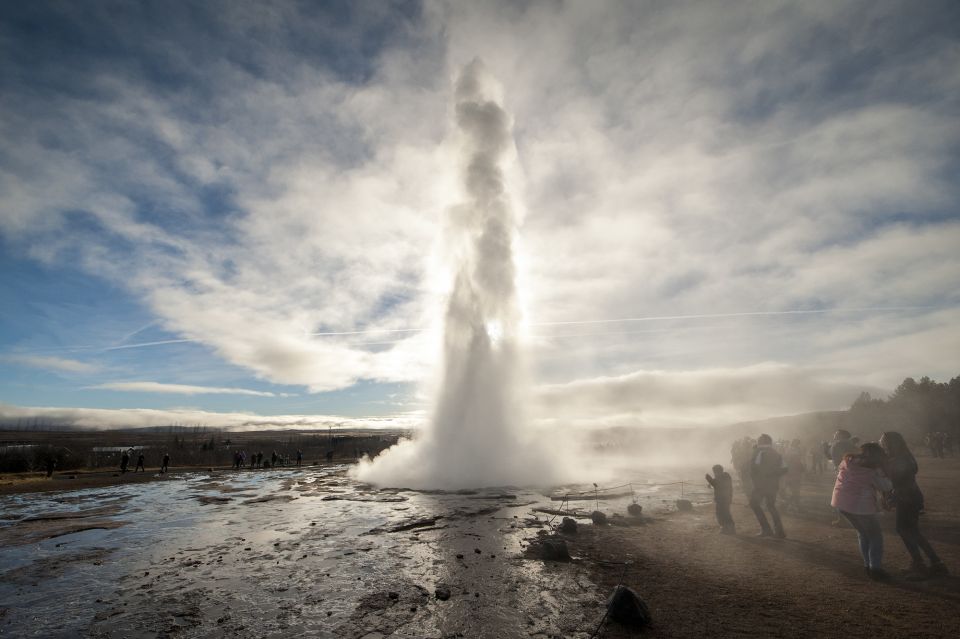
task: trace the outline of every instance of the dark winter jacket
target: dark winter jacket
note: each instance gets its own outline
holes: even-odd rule
[[[733,485],[731,475],[725,471],[720,473],[714,478],[709,476],[705,477],[714,490],[714,500],[718,503],[731,503],[733,496]]]
[[[774,494],[778,491],[780,477],[787,472],[787,467],[780,454],[769,445],[760,445],[755,449],[751,464],[751,477],[755,491],[764,494]]]

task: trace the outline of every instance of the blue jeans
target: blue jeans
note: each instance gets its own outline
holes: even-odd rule
[[[842,515],[846,518],[857,531],[858,535],[860,550],[865,567],[876,570],[882,568],[883,542],[883,537],[877,514],[856,514],[840,511]]]

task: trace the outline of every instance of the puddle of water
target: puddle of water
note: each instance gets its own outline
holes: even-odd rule
[[[534,507],[559,508],[559,503],[531,490],[511,490],[514,499],[495,498],[496,491],[471,495],[378,490],[349,481],[342,466],[290,470],[188,475],[175,480],[56,494],[16,495],[0,498],[1,526],[16,526],[21,519],[46,513],[77,513],[109,505],[117,509],[105,519],[129,522],[117,529],[76,532],[31,544],[0,548],[0,635],[23,636],[207,636],[213,633],[253,633],[261,637],[307,631],[315,636],[352,637],[375,631],[396,636],[439,637],[462,631],[468,636],[511,636],[558,630],[572,633],[588,629],[594,618],[582,619],[582,602],[599,598],[585,589],[582,568],[521,559],[524,544],[538,532],[524,523]],[[669,487],[647,486],[648,477],[633,477],[639,503],[675,499],[679,492]],[[624,512],[632,497],[604,499],[601,492],[598,506],[606,512]],[[440,585],[450,590],[450,600],[438,601],[433,594]],[[390,528],[420,523],[406,531],[382,532]],[[595,501],[572,503],[590,512]],[[204,504],[198,497],[218,498]],[[544,525],[550,516],[537,515]]]

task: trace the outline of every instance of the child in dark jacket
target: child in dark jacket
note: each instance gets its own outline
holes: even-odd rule
[[[733,488],[732,479],[729,473],[725,472],[722,465],[717,465],[713,466],[714,478],[708,474],[704,475],[707,481],[713,488],[717,520],[721,527],[721,531],[725,534],[735,534],[735,525],[730,510],[733,494]]]

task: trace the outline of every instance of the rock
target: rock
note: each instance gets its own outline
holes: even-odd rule
[[[559,528],[560,532],[566,534],[577,534],[577,525],[576,521],[568,517],[564,517],[561,524]]]
[[[630,516],[638,517],[641,516],[643,508],[640,504],[632,503],[627,507],[627,511]]]
[[[689,512],[693,510],[693,505],[691,501],[686,499],[678,499],[675,503],[678,511],[685,512]]]
[[[482,553],[481,549],[477,548],[476,547],[474,551],[476,554],[480,554]]]
[[[605,514],[598,510],[596,510],[591,513],[590,517],[594,525],[605,525],[607,522],[607,518]]]
[[[571,561],[571,557],[565,540],[559,539],[543,539],[540,543],[540,552],[541,558],[545,561]]]
[[[449,599],[451,595],[449,588],[445,586],[437,586],[435,593],[435,598],[441,601],[445,601]]]
[[[647,606],[631,588],[621,585],[616,587],[608,600],[607,606],[610,619],[624,625],[636,627],[647,626],[652,620]]]
[[[462,554],[456,554],[456,559],[463,559],[464,557],[464,555]]]
[[[399,599],[399,594],[400,593],[392,591],[388,593],[389,600],[390,599],[395,601]]]

